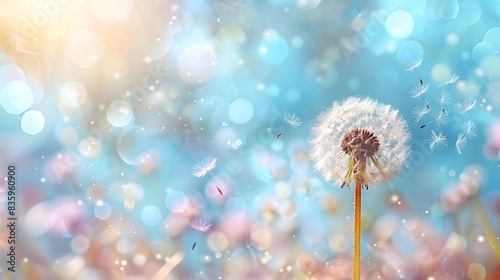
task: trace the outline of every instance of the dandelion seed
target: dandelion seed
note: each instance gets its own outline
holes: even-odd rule
[[[195,239],[195,241],[192,246],[192,250],[194,250],[197,244],[197,239],[199,231],[200,232],[206,232],[210,229],[211,225],[208,221],[205,221],[200,219],[198,220],[194,220],[190,222],[190,226],[191,228],[196,230],[197,232]]]
[[[411,89],[410,92],[412,98],[418,98],[424,94],[428,90],[429,84],[422,84],[424,83],[420,84]]]
[[[443,108],[435,117],[434,121],[436,125],[436,126],[440,127],[438,126],[446,125],[447,123],[447,118],[448,114],[445,108]]]
[[[477,102],[477,100],[473,99],[468,99],[461,103],[459,107],[460,107],[462,115],[463,114],[468,113],[473,109]]]
[[[425,127],[433,122],[439,127],[447,124],[447,116],[448,114],[445,108],[441,108],[443,109],[439,112],[440,113],[434,114],[434,119],[425,124],[424,124],[419,127],[420,129]]]
[[[476,128],[477,128],[475,123],[473,122],[475,121],[468,121],[462,125],[462,131],[467,137],[471,138],[477,136],[476,132]]]
[[[444,90],[442,90],[440,95],[438,97],[437,95],[436,101],[441,105],[448,104],[450,100],[450,95],[448,91]]]
[[[422,118],[428,113],[430,112],[430,107],[427,102],[425,106],[421,106],[417,105],[412,111],[412,113],[416,123],[419,123]]]
[[[442,86],[443,86],[455,83],[459,78],[459,76],[457,74],[453,73],[449,80],[444,82],[439,85]]]
[[[447,136],[442,133],[441,132],[437,133],[433,130],[431,130],[431,136],[429,140],[429,143],[428,147],[430,151],[438,150],[442,149],[447,146],[448,139]]]
[[[284,129],[275,136],[275,139],[278,139],[289,126],[291,126],[294,128],[295,128],[299,127],[302,123],[301,119],[293,113],[288,112],[283,116],[283,120],[287,123]]]
[[[298,117],[293,113],[288,112],[288,113],[283,116],[283,120],[290,125],[295,128],[299,127],[302,123],[301,119]]]
[[[195,220],[191,221],[190,226],[193,230],[194,229],[199,232],[206,232],[210,229],[211,225],[208,221],[206,221],[199,219],[200,220]]]
[[[200,161],[193,166],[193,168],[192,175],[198,177],[203,177],[210,171],[216,167],[216,164],[217,158],[213,157],[206,157],[206,158],[201,161]]]
[[[423,60],[422,58],[418,58],[418,59],[414,61],[415,60],[410,60],[410,66],[405,70],[410,71],[414,71],[419,79],[419,81],[422,86],[424,85],[423,81],[420,77],[416,69],[422,65]]]
[[[412,71],[421,66],[423,62],[423,59],[421,58],[416,59],[418,60],[410,60],[410,66],[407,67],[406,71]]]
[[[467,136],[463,133],[459,133],[459,134],[455,143],[455,147],[458,154],[462,154],[462,151],[465,146],[466,146],[467,142]]]
[[[327,181],[335,181],[341,188],[355,181],[354,230],[353,279],[360,279],[361,197],[361,188],[368,189],[368,185],[377,185],[388,179],[401,170],[402,166],[406,165],[410,150],[408,143],[410,138],[406,122],[400,117],[399,112],[391,107],[368,98],[350,97],[339,103],[335,102],[329,110],[319,115],[317,123],[313,128],[311,144],[312,144],[311,156],[315,169],[320,172]]]
[[[319,115],[317,126],[313,127],[313,138],[310,142],[313,146],[311,155],[315,168],[320,171],[327,181],[335,181],[340,184],[347,185],[354,181],[359,181],[365,186],[372,184],[378,184],[387,179],[400,170],[401,166],[406,164],[406,158],[410,150],[407,144],[410,137],[406,123],[399,115],[399,111],[394,109],[389,105],[382,104],[369,98],[350,97],[339,103],[334,103],[330,110]]]
[[[221,189],[217,186],[216,187],[216,188],[221,196],[223,196],[223,193]]]

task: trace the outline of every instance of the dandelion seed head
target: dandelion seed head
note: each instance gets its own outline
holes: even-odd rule
[[[301,119],[293,113],[288,112],[283,116],[283,120],[291,126],[295,128],[299,127],[302,123]]]
[[[217,158],[213,157],[207,157],[202,160],[198,162],[193,166],[192,171],[192,175],[198,177],[203,177],[210,171],[216,167],[216,164]]]
[[[199,232],[206,232],[210,229],[211,225],[209,222],[201,219],[197,219],[199,220],[194,220],[190,222],[190,226],[193,230],[194,229]]]
[[[403,166],[407,165],[407,161],[410,154],[410,149],[408,144],[410,137],[406,122],[399,115],[399,111],[388,105],[383,104],[369,98],[350,97],[340,102],[334,102],[332,107],[318,116],[317,123],[312,129],[312,137],[310,141],[312,145],[311,154],[315,169],[319,171],[327,181],[343,186],[354,181],[360,182],[363,186],[376,185],[391,178],[394,174],[400,171]]]

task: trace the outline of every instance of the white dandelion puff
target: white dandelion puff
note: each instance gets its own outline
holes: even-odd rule
[[[412,113],[416,123],[419,123],[420,121],[424,116],[430,112],[430,107],[427,102],[426,104],[422,106],[418,105],[412,110]]]
[[[425,84],[424,83],[420,84],[411,89],[410,92],[412,98],[418,98],[424,94],[428,90],[429,84]]]
[[[455,148],[458,153],[458,154],[462,154],[462,151],[467,144],[467,138],[466,134],[460,132],[455,143]]]
[[[342,187],[356,181],[366,188],[370,185],[376,185],[390,178],[406,164],[410,151],[408,144],[410,137],[406,121],[401,118],[398,110],[394,109],[389,105],[382,104],[374,100],[367,98],[350,97],[341,102],[335,102],[331,108],[319,115],[317,124],[313,127],[311,156],[315,169],[319,171],[327,181],[333,181]]]
[[[467,137],[471,138],[477,136],[476,131],[477,126],[476,125],[474,121],[468,121],[462,125],[462,129],[461,130]]]
[[[448,139],[446,135],[445,135],[441,132],[437,133],[433,130],[431,130],[431,136],[429,140],[429,144],[428,147],[430,151],[438,150],[442,149],[447,146]]]
[[[207,157],[202,160],[198,162],[193,166],[192,171],[192,175],[198,177],[203,177],[210,171],[216,167],[217,158],[213,157]]]
[[[289,112],[284,115],[283,114],[283,119],[286,123],[286,125],[284,129],[275,136],[275,139],[278,139],[289,126],[295,128],[299,127],[302,123],[301,119],[293,113],[292,113]]]
[[[459,76],[457,74],[453,73],[449,80],[446,81],[440,84],[440,86],[443,86],[455,83],[459,78]]]

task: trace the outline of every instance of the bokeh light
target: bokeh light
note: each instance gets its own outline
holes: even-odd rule
[[[39,111],[35,110],[30,110],[26,112],[22,115],[21,122],[21,127],[24,132],[31,135],[35,135],[41,132],[43,129],[45,125],[45,118],[43,114]]]

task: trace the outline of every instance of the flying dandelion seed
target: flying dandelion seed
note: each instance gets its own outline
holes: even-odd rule
[[[190,222],[190,227],[195,230],[197,231],[196,237],[191,249],[194,250],[197,244],[197,239],[199,232],[206,232],[210,229],[211,225],[208,221],[205,221],[200,219],[198,220],[194,220]]]
[[[430,84],[426,84],[422,83],[422,84],[417,85],[413,88],[410,91],[411,97],[417,99],[415,98],[419,98],[426,92],[427,92],[429,85]]]
[[[210,171],[216,167],[216,164],[217,158],[213,157],[206,157],[206,158],[200,161],[193,166],[193,168],[192,175],[198,177],[203,177]]]
[[[467,138],[466,134],[460,132],[455,143],[455,147],[458,154],[462,154],[462,151],[467,144]]]
[[[437,133],[433,130],[431,130],[431,136],[429,140],[429,143],[428,147],[430,151],[438,150],[442,149],[447,146],[448,139],[447,136],[442,133],[441,132]]]
[[[435,115],[434,121],[437,127],[443,126],[447,124],[447,118],[448,114],[445,108],[442,108],[442,109],[439,113]]]
[[[419,123],[422,118],[428,113],[430,112],[430,107],[427,102],[426,105],[422,106],[417,105],[412,111],[412,113],[416,123]]]
[[[444,90],[442,90],[440,94],[437,96],[436,101],[441,105],[448,104],[450,101],[450,95],[448,91]]]
[[[477,102],[477,100],[473,99],[468,99],[461,103],[459,107],[460,107],[460,112],[463,114],[468,113],[473,109]]]
[[[433,120],[432,120],[426,124],[421,125],[419,128],[425,128],[425,127],[433,122],[439,127],[443,126],[447,124],[447,118],[448,114],[445,108],[441,108],[443,109],[438,112],[440,113],[435,113],[434,116]]]
[[[275,139],[278,139],[286,129],[290,126],[291,126],[294,128],[295,128],[299,127],[302,123],[301,119],[293,113],[288,112],[288,113],[283,116],[283,120],[287,123],[284,129],[275,136]]]
[[[360,279],[360,247],[361,225],[361,189],[368,189],[369,185],[377,185],[389,179],[406,165],[410,152],[408,143],[411,136],[408,130],[406,121],[400,117],[399,111],[369,98],[350,97],[341,102],[334,102],[330,109],[320,114],[316,124],[312,129],[312,137],[310,141],[312,145],[311,156],[315,169],[320,172],[327,181],[334,182],[342,188],[355,181],[354,231],[353,279]]]
[[[424,84],[423,80],[421,79],[419,74],[418,73],[416,69],[422,65],[423,61],[423,59],[421,58],[416,59],[418,60],[410,60],[410,66],[405,70],[410,71],[414,71],[416,74],[418,78],[421,85],[423,86]]]
[[[474,121],[468,121],[462,125],[462,131],[467,137],[472,138],[476,136],[477,136],[476,131],[476,125]]]
[[[442,86],[443,86],[455,83],[459,78],[459,76],[457,74],[453,73],[449,80],[444,82],[439,85]]]

